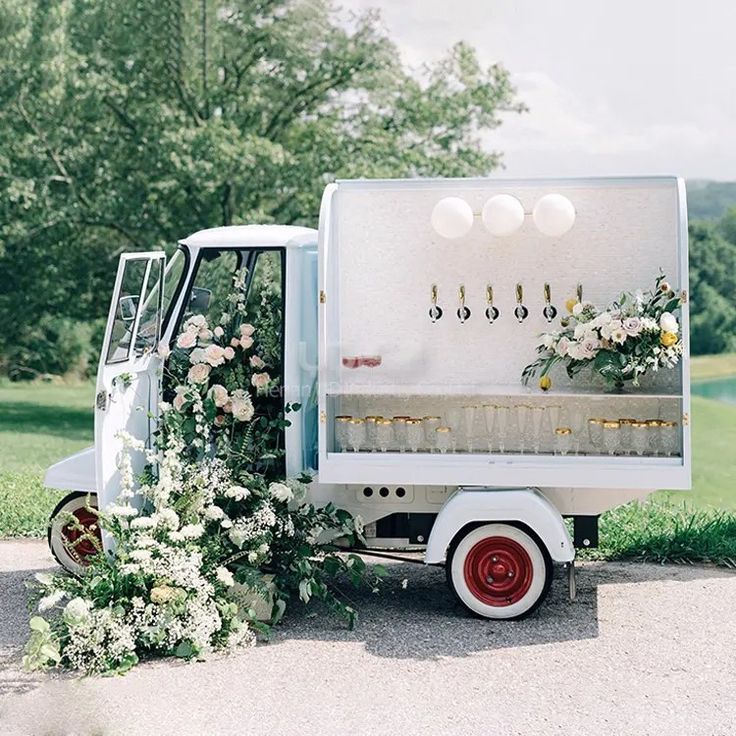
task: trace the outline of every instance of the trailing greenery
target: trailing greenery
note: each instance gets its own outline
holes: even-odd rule
[[[328,0],[235,0],[226,4],[204,0],[59,0],[3,0],[0,11],[0,272],[14,276],[0,281],[0,371],[22,379],[44,372],[84,371],[85,361],[78,348],[41,352],[35,328],[46,315],[81,323],[105,317],[118,254],[124,250],[172,249],[178,239],[202,228],[239,223],[316,224],[323,186],[334,178],[486,175],[499,165],[500,154],[482,150],[479,134],[500,125],[499,113],[521,110],[506,70],[499,64],[482,68],[472,47],[458,43],[436,65],[409,73],[374,11],[355,16],[333,10]],[[99,344],[91,334],[83,352],[96,352]],[[68,345],[67,330],[53,344]]]

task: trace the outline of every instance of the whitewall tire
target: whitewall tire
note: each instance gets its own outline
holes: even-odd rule
[[[446,568],[448,583],[460,602],[472,613],[485,618],[506,620],[523,618],[533,612],[543,601],[551,585],[552,573],[552,564],[546,549],[523,529],[508,523],[489,523],[472,528],[453,542],[448,555]]]
[[[50,550],[59,564],[71,573],[79,575],[84,572],[90,557],[97,553],[101,544],[101,534],[96,515],[91,509],[97,509],[97,495],[80,492],[74,492],[63,498],[53,511],[50,519],[47,539]],[[79,530],[68,518],[68,514],[72,514],[80,525],[84,527],[84,531]]]

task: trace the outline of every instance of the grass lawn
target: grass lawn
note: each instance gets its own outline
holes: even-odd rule
[[[654,495],[654,502],[642,506],[631,505],[606,513],[601,522],[601,547],[596,556],[611,557],[649,556],[654,559],[665,559],[679,556],[703,559],[720,559],[736,556],[736,515],[736,509],[736,407],[700,397],[692,397],[693,491],[689,493],[662,491]],[[43,489],[42,479],[44,470],[55,461],[91,444],[93,440],[93,402],[94,388],[92,384],[20,384],[0,383],[0,536],[40,536],[44,534],[49,513],[64,493]],[[728,355],[693,359],[694,380],[728,375],[736,370],[736,356]]]
[[[0,383],[0,536],[39,536],[44,535],[49,514],[65,492],[44,489],[42,481],[44,470],[56,461],[93,443],[93,412],[94,386],[90,383],[72,385],[39,383],[27,384]]]

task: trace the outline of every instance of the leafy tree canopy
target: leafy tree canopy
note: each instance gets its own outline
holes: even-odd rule
[[[123,250],[171,247],[179,238],[204,227],[251,222],[315,224],[323,185],[336,177],[483,176],[499,165],[500,154],[481,150],[478,134],[500,124],[500,113],[522,110],[503,66],[481,67],[473,48],[459,43],[437,64],[410,74],[374,12],[341,18],[326,0],[105,0],[5,0],[0,8],[0,238],[0,272],[13,275],[0,283],[0,313],[11,326],[0,345],[7,364],[28,329],[47,311],[81,321],[105,314],[116,254]]]

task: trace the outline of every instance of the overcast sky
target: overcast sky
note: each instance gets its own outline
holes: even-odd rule
[[[526,176],[645,173],[673,173],[691,178],[736,179],[736,0],[467,0],[340,0],[345,9],[379,8],[389,33],[398,44],[407,63],[415,66],[438,59],[451,44],[464,39],[475,46],[484,62],[500,61],[510,70],[520,98],[531,110],[522,116],[509,116],[501,127],[486,137],[487,146],[505,152],[505,176]]]

